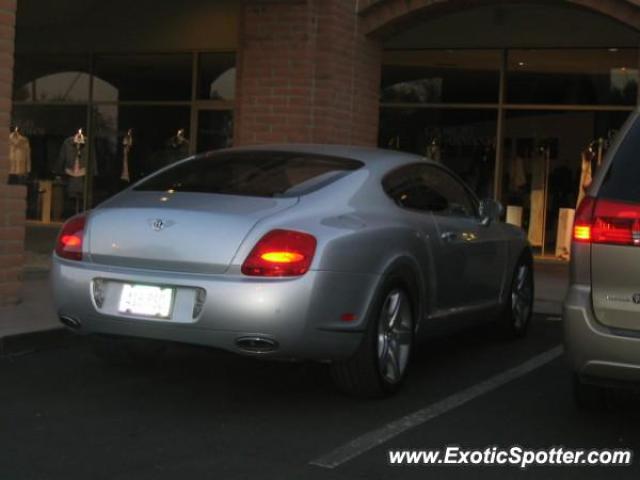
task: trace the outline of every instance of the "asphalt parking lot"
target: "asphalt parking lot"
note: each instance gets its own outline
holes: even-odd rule
[[[519,445],[525,447],[630,448],[640,452],[640,414],[633,394],[612,398],[609,410],[593,414],[576,410],[572,402],[569,376],[558,348],[561,342],[561,325],[556,319],[538,315],[526,340],[511,342],[499,338],[491,328],[472,329],[421,345],[403,392],[393,398],[367,401],[348,398],[335,391],[321,368],[309,365],[259,362],[204,349],[174,347],[160,364],[116,367],[98,361],[83,340],[69,347],[1,358],[0,371],[3,387],[0,391],[0,470],[2,479],[64,479],[262,478],[266,479],[455,478],[462,477],[511,478],[516,475],[528,478],[598,478],[606,474],[624,478],[637,478],[640,468],[635,464],[629,467],[537,467],[522,471],[514,467],[393,466],[388,463],[389,448],[426,449],[455,444],[470,448]],[[445,410],[375,446],[358,451],[358,439],[372,435],[401,418],[443,403],[449,405],[462,392],[474,392],[463,405]],[[518,367],[547,354],[540,367],[523,374]],[[490,378],[503,380],[482,391]],[[329,469],[322,460],[339,458]],[[504,372],[513,372],[507,380],[501,376]]]

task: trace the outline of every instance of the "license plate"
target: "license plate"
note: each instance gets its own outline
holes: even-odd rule
[[[124,284],[122,290],[118,309],[120,313],[163,318],[169,318],[171,314],[174,292],[173,288],[167,288],[155,286]]]

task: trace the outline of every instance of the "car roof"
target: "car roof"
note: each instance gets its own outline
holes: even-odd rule
[[[325,144],[271,144],[267,145],[260,145],[237,147],[215,152],[217,153],[228,152],[257,152],[261,151],[268,152],[287,152],[309,154],[313,154],[346,158],[361,161],[369,170],[382,171],[388,171],[399,166],[406,165],[418,162],[435,163],[420,156],[413,154],[391,150],[361,146]]]

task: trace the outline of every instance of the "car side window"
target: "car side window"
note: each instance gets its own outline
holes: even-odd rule
[[[444,215],[455,216],[472,217],[477,216],[477,207],[476,202],[462,183],[453,176],[443,169],[435,166],[426,166],[422,170],[421,174],[424,182],[430,190],[433,190],[439,196],[445,199],[447,205],[442,205],[441,209],[431,209],[436,213]]]
[[[463,216],[475,216],[476,210],[475,202],[461,183],[441,168],[425,165],[413,165],[396,170],[386,177],[382,184],[386,193],[401,207],[417,210],[434,212],[442,215]]]
[[[444,199],[433,198],[433,192],[428,189],[423,180],[421,175],[419,166],[413,165],[407,167],[401,168],[393,172],[386,177],[383,182],[383,187],[388,196],[392,198],[396,204],[404,208],[425,211],[430,211],[434,203],[443,202]]]

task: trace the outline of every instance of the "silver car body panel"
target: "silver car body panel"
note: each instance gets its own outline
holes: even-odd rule
[[[231,149],[219,152],[278,151],[328,155],[362,161],[364,166],[322,188],[296,198],[259,198],[201,194],[138,192],[130,188],[89,212],[83,262],[65,260],[53,255],[52,283],[58,314],[80,319],[83,332],[148,337],[207,345],[246,354],[235,342],[239,337],[254,336],[268,338],[277,343],[278,349],[266,354],[272,356],[331,360],[350,356],[360,343],[370,305],[385,276],[402,270],[415,294],[421,329],[428,323],[449,322],[467,313],[495,311],[505,299],[515,264],[528,245],[523,230],[496,221],[483,226],[480,218],[448,219],[399,207],[384,192],[381,183],[385,175],[396,168],[425,160],[413,155],[368,148],[315,145],[291,145]],[[297,278],[260,278],[243,276],[240,267],[260,238],[272,229],[289,229],[311,233],[317,240],[317,250],[309,272]],[[167,286],[175,289],[176,303],[172,318],[160,320],[118,314],[112,307],[123,283]],[[107,283],[107,299],[100,309],[92,299],[92,283],[97,279]],[[191,316],[198,288],[206,292],[205,308],[195,319]],[[153,228],[156,220],[172,222],[158,231]],[[340,319],[344,313],[355,314],[355,320],[347,322]],[[455,239],[444,239],[443,232],[455,231]]]

